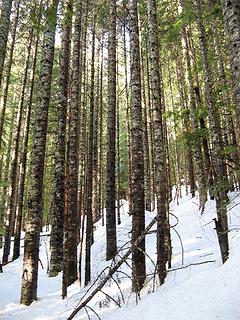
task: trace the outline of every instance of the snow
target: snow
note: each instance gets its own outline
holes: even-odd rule
[[[204,214],[200,215],[198,208],[198,199],[187,196],[172,202],[170,207],[171,217],[171,225],[177,225],[171,229],[173,252],[172,266],[168,273],[165,284],[159,287],[152,277],[155,268],[154,263],[156,259],[156,236],[154,232],[146,236],[148,281],[141,293],[140,300],[131,292],[131,282],[127,276],[132,274],[130,269],[125,263],[121,268],[122,273],[117,273],[114,277],[118,284],[113,281],[105,285],[103,291],[122,304],[121,308],[101,292],[92,299],[87,310],[91,319],[97,319],[91,308],[104,320],[145,320],[149,319],[158,320],[211,320],[215,319],[234,320],[240,320],[240,274],[239,270],[240,258],[240,216],[239,212],[240,193],[234,192],[229,195],[231,200],[228,207],[229,223],[230,257],[226,263],[222,265],[213,219],[216,215],[215,202],[211,200],[207,202]],[[41,238],[40,257],[43,267],[39,263],[39,284],[38,293],[39,299],[28,307],[19,304],[22,270],[22,257],[4,267],[4,273],[0,274],[0,320],[64,320],[68,316],[89,288],[80,287],[78,282],[74,283],[68,290],[68,298],[61,300],[61,274],[54,278],[49,278],[47,274],[47,267],[49,244],[48,232],[44,232]],[[99,221],[96,227],[94,244],[92,248],[92,275],[96,282],[95,287],[104,275],[97,277],[110,263],[105,261],[105,229]],[[121,215],[122,223],[118,227],[118,248],[127,243],[119,254],[122,255],[129,246],[131,223],[131,219],[128,214],[128,207],[127,202],[122,200]],[[87,312],[83,310],[73,319],[88,319]],[[154,213],[146,212],[146,225],[154,218]],[[117,286],[119,286],[124,296],[125,303],[122,302],[122,296]],[[131,265],[131,260],[127,263]]]

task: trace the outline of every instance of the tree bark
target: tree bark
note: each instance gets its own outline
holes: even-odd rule
[[[211,76],[208,58],[207,41],[204,27],[202,19],[201,4],[201,0],[195,0],[195,7],[197,18],[197,23],[199,35],[200,48],[201,52],[203,69],[204,73],[205,95],[209,113],[212,148],[212,158],[214,177],[214,184],[216,199],[217,212],[218,220],[216,220],[216,226],[220,249],[221,251],[222,261],[225,262],[228,258],[229,253],[228,236],[228,230],[227,209],[226,204],[227,200],[228,180],[227,182],[226,172],[223,155],[223,145],[221,133],[220,121],[218,112],[214,103],[213,97]]]
[[[129,3],[130,27],[130,66],[131,78],[130,82],[131,92],[131,144],[132,166],[132,241],[133,245],[145,228],[145,208],[144,185],[144,161],[142,121],[141,89],[140,49],[139,38],[138,11],[138,0],[130,0]],[[138,246],[133,248],[132,257],[133,279],[133,291],[139,292],[143,286],[146,276],[146,265],[144,252],[145,250],[145,239],[142,239]]]
[[[65,191],[65,180],[66,132],[67,113],[69,92],[69,71],[70,59],[71,43],[72,15],[72,0],[66,0],[64,4],[64,17],[62,35],[61,44],[60,67],[59,95],[58,108],[57,137],[56,141],[55,164],[54,180],[53,203],[53,209],[51,217],[51,226],[52,224],[50,243],[50,248],[51,254],[49,276],[55,276],[62,270],[63,256],[63,244],[64,222],[64,211],[65,203],[64,199]]]
[[[89,125],[88,148],[87,176],[87,203],[86,210],[87,214],[86,233],[85,261],[85,286],[89,283],[91,279],[91,246],[93,242],[93,227],[92,206],[92,198],[93,192],[92,188],[93,184],[93,131],[94,109],[94,105],[95,101],[94,97],[95,93],[94,91],[95,85],[94,87],[95,67],[95,41],[96,33],[95,35],[96,29],[96,14],[94,17],[92,35],[92,46],[91,69],[91,83],[90,104]]]
[[[116,198],[116,102],[116,47],[116,0],[112,0],[110,4],[110,16],[111,18],[109,27],[108,62],[108,143],[107,160],[106,183],[106,241],[107,245],[106,252],[106,260],[110,260],[114,257],[117,251],[116,228],[116,212],[115,208],[116,206],[115,202]]]
[[[166,263],[168,259],[168,235],[167,230],[168,226],[167,215],[167,206],[166,173],[166,156],[165,143],[163,129],[163,121],[162,116],[163,110],[161,96],[161,86],[159,53],[160,47],[157,30],[157,8],[155,0],[148,0],[148,14],[149,36],[150,64],[151,62],[151,79],[153,118],[153,135],[154,157],[155,192],[156,196],[156,209],[158,213],[157,228],[157,271],[160,283],[163,284],[166,276]]]
[[[42,195],[44,168],[44,163],[46,143],[46,136],[48,120],[48,110],[51,93],[51,82],[54,57],[54,49],[56,22],[57,14],[58,0],[50,0],[48,4],[45,29],[44,34],[43,55],[41,63],[39,97],[36,107],[35,125],[30,167],[30,184],[28,202],[28,217],[26,223],[26,229],[24,247],[23,269],[21,295],[21,304],[30,305],[33,301],[37,299],[38,259],[39,261],[39,242],[42,223],[42,206],[43,200]]]

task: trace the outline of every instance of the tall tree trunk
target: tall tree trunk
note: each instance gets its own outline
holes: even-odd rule
[[[116,212],[115,208],[116,192],[116,102],[117,104],[116,97],[116,40],[116,0],[112,0],[110,4],[110,16],[111,18],[109,27],[108,54],[108,146],[107,157],[106,186],[106,241],[107,239],[106,258],[108,260],[114,258],[117,251],[116,228]]]
[[[130,111],[129,98],[128,77],[128,62],[126,32],[126,18],[125,16],[124,33],[123,37],[124,45],[124,61],[125,69],[124,67],[125,75],[125,83],[126,113],[126,120],[127,140],[127,149],[128,169],[128,198],[127,196],[129,207],[129,211],[131,215],[132,209],[132,178],[131,180],[132,173],[131,175],[132,169],[132,165],[131,160],[132,162],[131,153],[131,138],[130,117]]]
[[[89,283],[91,279],[91,246],[93,242],[93,228],[92,205],[92,194],[93,172],[93,131],[94,109],[95,100],[94,97],[95,93],[94,91],[95,85],[94,81],[95,73],[95,41],[96,33],[95,35],[96,29],[96,16],[94,16],[92,35],[92,46],[91,69],[91,83],[90,104],[89,125],[88,148],[88,154],[87,173],[88,177],[87,184],[87,206],[86,208],[87,212],[86,235],[85,261],[85,286]]]
[[[149,44],[151,68],[151,84],[153,103],[153,134],[154,156],[155,194],[156,192],[156,209],[158,213],[157,228],[157,271],[159,278],[160,284],[164,283],[166,275],[166,263],[168,259],[168,234],[167,230],[168,226],[167,215],[167,200],[166,193],[167,195],[166,184],[166,158],[165,143],[163,129],[163,123],[162,114],[163,110],[161,96],[161,86],[159,54],[160,46],[157,31],[157,8],[155,0],[148,0],[148,14],[149,36]]]
[[[58,113],[57,134],[55,158],[54,186],[53,197],[53,209],[51,217],[51,223],[52,227],[51,231],[50,246],[51,255],[49,276],[55,276],[62,270],[63,256],[63,243],[64,221],[64,211],[65,203],[64,199],[65,191],[65,171],[66,139],[66,130],[67,112],[69,92],[69,75],[70,53],[71,47],[70,43],[71,39],[72,19],[72,0],[66,0],[64,4],[64,18],[61,43],[60,70],[59,92]]]
[[[145,228],[145,208],[144,185],[144,156],[143,147],[142,116],[141,93],[141,80],[140,57],[139,31],[138,18],[138,0],[130,0],[129,3],[130,27],[130,55],[131,59],[130,63],[131,81],[130,79],[131,95],[131,144],[132,166],[132,242],[133,244]],[[146,265],[144,252],[145,250],[145,239],[143,239],[139,245],[139,248],[134,248],[132,254],[133,280],[133,291],[139,292],[143,286],[146,276]]]
[[[26,223],[26,230],[24,246],[23,271],[21,295],[21,304],[30,305],[33,301],[37,299],[38,259],[39,261],[39,244],[42,221],[42,204],[43,202],[42,195],[44,168],[46,141],[46,136],[48,120],[48,110],[51,93],[51,82],[54,57],[54,48],[56,24],[58,0],[50,0],[48,4],[44,36],[43,55],[41,64],[39,98],[36,108],[34,135],[30,168],[30,183],[28,203],[28,217]]]
[[[82,14],[81,40],[81,63],[80,68],[82,69],[81,74],[82,77],[81,82],[81,106],[79,132],[79,169],[80,179],[79,183],[80,195],[79,211],[81,215],[81,226],[80,237],[79,260],[79,267],[78,265],[79,273],[79,280],[82,284],[82,263],[83,241],[85,232],[87,193],[87,171],[86,167],[87,159],[87,151],[86,118],[86,109],[88,94],[88,88],[87,84],[88,74],[88,67],[86,61],[86,57],[87,53],[86,49],[87,43],[88,19],[89,1],[86,1],[85,4],[82,2],[81,12],[79,18]]]
[[[227,209],[226,205],[228,185],[222,150],[223,150],[223,146],[221,134],[220,121],[218,112],[214,103],[213,97],[210,68],[208,58],[207,41],[204,27],[202,19],[201,4],[201,0],[195,0],[195,7],[197,18],[197,23],[199,35],[200,48],[201,52],[203,69],[204,73],[205,95],[209,113],[212,148],[212,158],[214,177],[214,186],[215,188],[217,212],[216,229],[223,262],[225,262],[228,258],[229,251],[228,238],[228,232]]]
[[[145,204],[146,210],[151,211],[151,202],[152,198],[151,191],[151,170],[150,166],[152,165],[150,161],[149,139],[148,121],[147,114],[147,108],[148,108],[146,95],[145,84],[144,60],[144,53],[142,49],[141,55],[142,77],[142,89],[143,111],[143,117],[144,147],[144,167],[145,175],[144,173],[145,183]]]
[[[97,222],[100,218],[98,203],[99,205],[98,197],[99,199],[98,179],[99,175],[98,166],[98,154],[99,138],[98,134],[99,124],[99,97],[100,93],[99,89],[99,85],[100,63],[100,46],[99,43],[96,52],[97,62],[96,71],[96,87],[95,91],[96,93],[95,106],[93,132],[93,206],[93,224]]]
[[[75,22],[73,38],[72,69],[72,84],[71,99],[69,115],[68,150],[67,176],[66,180],[67,188],[67,199],[65,198],[67,205],[65,209],[64,222],[64,238],[63,261],[63,290],[63,297],[65,297],[67,293],[67,287],[77,280],[77,256],[78,234],[78,150],[79,128],[79,114],[80,92],[79,76],[80,68],[80,47],[81,25],[81,9],[82,1],[77,1],[77,14]],[[66,75],[69,71],[70,47],[70,41],[72,20],[72,9],[73,1],[67,1],[66,22],[64,33],[66,42],[64,40],[64,36],[62,39],[67,47],[64,50],[64,55],[62,63],[69,63],[64,67],[65,71],[65,80],[63,75],[63,82],[66,81]],[[66,82],[64,84],[64,97],[64,110],[67,106],[67,101],[65,100],[68,95],[67,89],[68,85]]]
[[[2,3],[1,9],[0,24],[0,90],[1,88],[2,78],[3,74],[4,64],[6,53],[7,44],[8,36],[10,25],[10,19],[12,4],[13,0],[3,0]]]

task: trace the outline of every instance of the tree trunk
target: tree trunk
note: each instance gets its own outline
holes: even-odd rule
[[[204,73],[205,95],[209,113],[212,148],[212,158],[214,177],[214,186],[215,188],[217,212],[218,220],[216,220],[216,227],[223,263],[228,259],[229,252],[228,235],[227,206],[226,208],[227,196],[226,192],[228,189],[228,184],[223,156],[223,144],[221,134],[220,121],[218,112],[214,103],[212,89],[211,76],[208,55],[206,35],[202,19],[201,6],[201,0],[195,0],[195,7],[197,18],[197,23],[199,35],[200,48],[201,52],[203,69]]]
[[[130,0],[129,4],[130,26],[130,55],[131,59],[130,63],[131,81],[130,79],[131,95],[131,144],[132,166],[132,241],[133,245],[145,228],[145,208],[144,185],[144,162],[142,122],[141,88],[140,50],[139,37],[138,12],[138,0]],[[132,256],[133,280],[133,291],[139,292],[143,286],[146,276],[146,265],[144,252],[145,250],[145,239],[143,239],[139,245],[133,249]]]
[[[63,256],[63,244],[64,222],[64,211],[65,203],[64,199],[65,191],[65,170],[66,138],[66,128],[67,114],[69,91],[69,75],[70,53],[71,48],[70,44],[71,40],[72,18],[72,0],[66,0],[64,4],[64,18],[61,43],[60,68],[59,94],[58,109],[57,138],[56,142],[55,163],[54,181],[53,202],[53,209],[51,217],[51,226],[52,224],[50,243],[50,248],[51,254],[49,276],[55,276],[62,270]]]
[[[160,46],[157,31],[157,8],[155,0],[148,0],[148,14],[149,36],[150,64],[151,62],[151,84],[153,103],[153,135],[154,157],[155,192],[156,194],[156,209],[158,214],[157,227],[157,271],[160,283],[163,284],[166,276],[166,263],[168,259],[167,251],[168,245],[168,235],[167,231],[168,225],[166,208],[167,210],[166,169],[166,154],[163,130],[163,123],[162,114],[163,110],[161,96],[161,86],[159,54]]]
[[[88,148],[87,176],[87,204],[86,209],[87,213],[86,234],[85,260],[85,286],[89,283],[91,279],[91,246],[93,242],[93,228],[92,205],[92,194],[93,172],[93,131],[94,109],[94,105],[95,101],[94,97],[95,95],[94,88],[95,66],[95,41],[96,33],[95,35],[96,29],[96,16],[94,16],[92,35],[92,46],[91,69],[91,83],[90,104],[89,125]]]
[[[28,203],[28,217],[26,223],[26,230],[24,246],[23,271],[22,279],[21,300],[21,304],[30,305],[33,301],[37,299],[38,259],[39,261],[39,243],[42,220],[42,206],[43,200],[42,195],[44,168],[46,141],[46,136],[48,120],[48,110],[51,93],[51,83],[54,54],[54,49],[56,22],[57,14],[58,0],[50,0],[48,4],[44,36],[43,55],[41,65],[40,78],[39,99],[36,108],[35,125],[30,168],[30,183]]]
[[[116,228],[116,212],[115,208],[116,192],[116,102],[117,104],[116,97],[116,40],[116,0],[112,0],[110,8],[110,16],[111,18],[109,28],[108,70],[108,146],[107,157],[106,186],[106,240],[107,244],[106,253],[106,259],[108,260],[113,259],[117,251]]]
[[[77,13],[73,37],[72,70],[72,82],[71,99],[69,115],[68,149],[67,176],[65,184],[66,190],[66,195],[65,197],[66,205],[64,217],[64,233],[63,266],[63,288],[66,288],[77,280],[77,256],[78,234],[78,156],[79,122],[79,113],[80,91],[79,83],[80,61],[80,47],[81,25],[81,10],[80,10],[82,2],[78,0],[77,5]],[[61,96],[65,101],[63,106],[66,112],[67,103],[66,98],[68,96],[68,81],[66,75],[69,71],[70,47],[70,43],[72,19],[72,1],[67,1],[66,22],[63,39],[61,40],[65,42],[64,57],[62,55],[62,63],[65,64],[65,76],[63,76],[62,80],[67,82],[63,82],[64,95]],[[67,292],[63,292],[63,296],[64,298]],[[65,127],[65,122],[61,124]],[[63,160],[63,153],[62,155],[62,162]]]

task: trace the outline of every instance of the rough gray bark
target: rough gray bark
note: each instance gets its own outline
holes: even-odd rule
[[[50,248],[51,254],[49,276],[55,276],[62,270],[63,256],[64,209],[65,205],[64,197],[65,195],[65,170],[66,138],[66,129],[67,113],[69,90],[69,72],[71,43],[72,15],[72,0],[66,0],[64,4],[64,17],[62,35],[61,44],[60,67],[59,93],[58,112],[57,133],[55,157],[54,185],[53,198],[53,209],[51,217],[51,226],[52,224],[50,243]]]
[[[0,24],[0,87],[1,89],[2,78],[3,74],[4,64],[6,53],[7,44],[8,36],[10,25],[10,19],[12,4],[13,0],[3,0],[2,3],[1,9]]]
[[[116,0],[112,0],[110,4],[110,21],[109,25],[108,56],[108,144],[107,159],[106,182],[106,241],[107,245],[106,252],[106,260],[113,259],[117,251],[116,228],[116,212],[115,208],[116,192],[116,102],[116,40]]]
[[[133,245],[145,228],[145,208],[144,185],[144,161],[142,121],[141,89],[140,49],[139,38],[138,11],[138,0],[130,0],[129,3],[130,27],[130,66],[131,78],[130,82],[131,94],[131,144],[132,166],[132,241]],[[138,247],[134,247],[132,254],[133,280],[133,291],[139,292],[143,286],[146,275],[146,267],[144,251],[145,251],[145,239],[142,240]]]
[[[222,9],[223,15],[224,25],[228,39],[228,47],[229,51],[231,68],[233,84],[233,90],[236,107],[236,112],[238,124],[238,128],[240,125],[240,5],[239,0],[222,0]]]
[[[166,276],[166,263],[168,259],[167,251],[168,243],[168,234],[167,230],[168,226],[167,215],[167,206],[166,173],[166,157],[165,142],[163,130],[163,121],[162,117],[163,109],[161,102],[161,87],[160,68],[159,53],[160,47],[157,30],[157,8],[155,0],[148,0],[148,14],[149,36],[150,64],[151,62],[151,80],[152,98],[153,120],[153,136],[154,158],[155,191],[156,199],[156,209],[158,213],[157,228],[157,271],[160,283],[163,284]]]
[[[43,55],[41,63],[39,97],[36,107],[35,123],[33,143],[31,156],[30,171],[30,184],[28,202],[28,216],[25,225],[26,231],[25,235],[24,248],[23,269],[21,295],[21,304],[30,305],[33,301],[37,299],[38,259],[39,261],[39,242],[42,223],[43,185],[44,166],[46,143],[46,137],[48,118],[48,110],[51,93],[51,82],[54,54],[54,48],[56,24],[58,0],[50,0],[48,4],[45,29],[44,34],[43,51]]]

